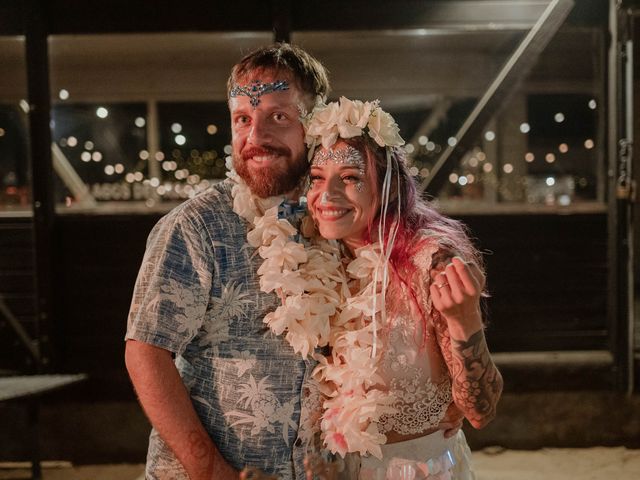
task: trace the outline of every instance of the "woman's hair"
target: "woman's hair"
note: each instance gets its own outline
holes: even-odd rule
[[[395,289],[404,284],[417,308],[424,313],[421,305],[417,298],[414,276],[419,273],[413,260],[422,249],[432,242],[437,242],[439,250],[432,260],[432,268],[443,268],[437,263],[450,261],[451,257],[458,255],[465,261],[474,263],[484,271],[481,255],[471,242],[465,226],[460,222],[442,215],[431,206],[418,194],[415,182],[407,167],[405,150],[401,147],[386,147],[391,149],[392,171],[389,199],[385,224],[384,243],[388,243],[389,231],[395,219],[398,223],[397,232],[390,256],[391,289]],[[383,184],[387,168],[386,150],[368,137],[360,136],[343,140],[363,153],[366,166],[365,171],[372,185],[376,186],[373,193],[375,203],[380,204]],[[382,209],[379,209],[377,216],[369,224],[366,241],[374,242],[378,241],[378,227],[381,221]],[[398,218],[398,203],[400,203],[400,213]],[[390,305],[391,309],[395,310],[394,306]]]

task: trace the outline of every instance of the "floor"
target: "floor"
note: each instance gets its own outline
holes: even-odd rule
[[[506,450],[498,448],[474,452],[474,459],[478,480],[599,480],[604,479],[627,480],[640,480],[640,450],[633,450],[622,447],[609,448],[601,447],[582,449],[545,449],[534,451]],[[67,462],[46,462],[44,471],[43,480],[143,480],[141,465],[111,465],[73,466]],[[0,480],[14,480],[31,478],[25,464],[0,464]]]

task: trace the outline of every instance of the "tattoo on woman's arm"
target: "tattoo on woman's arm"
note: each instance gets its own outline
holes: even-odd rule
[[[501,376],[494,364],[489,353],[483,330],[478,330],[466,342],[451,338],[453,358],[452,372],[453,380],[453,391],[456,402],[465,412],[468,418],[474,426],[483,426],[495,417],[496,406],[502,390],[503,381]]]

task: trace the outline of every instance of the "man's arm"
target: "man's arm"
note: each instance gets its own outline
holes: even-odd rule
[[[187,390],[175,366],[170,352],[160,348],[134,340],[128,340],[126,344],[125,357],[126,366],[142,407],[154,427],[172,450],[187,472],[191,480],[222,480],[239,478],[239,473],[224,460],[204,428],[193,407]]]

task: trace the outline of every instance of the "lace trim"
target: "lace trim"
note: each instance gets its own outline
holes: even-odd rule
[[[403,435],[417,434],[437,426],[443,418],[448,406],[452,402],[451,383],[448,378],[439,384],[435,384],[429,380],[421,380],[417,378],[411,379],[392,379],[390,383],[390,391],[395,398],[392,407],[397,411],[393,414],[382,415],[378,423],[378,429],[381,434],[393,431]]]

